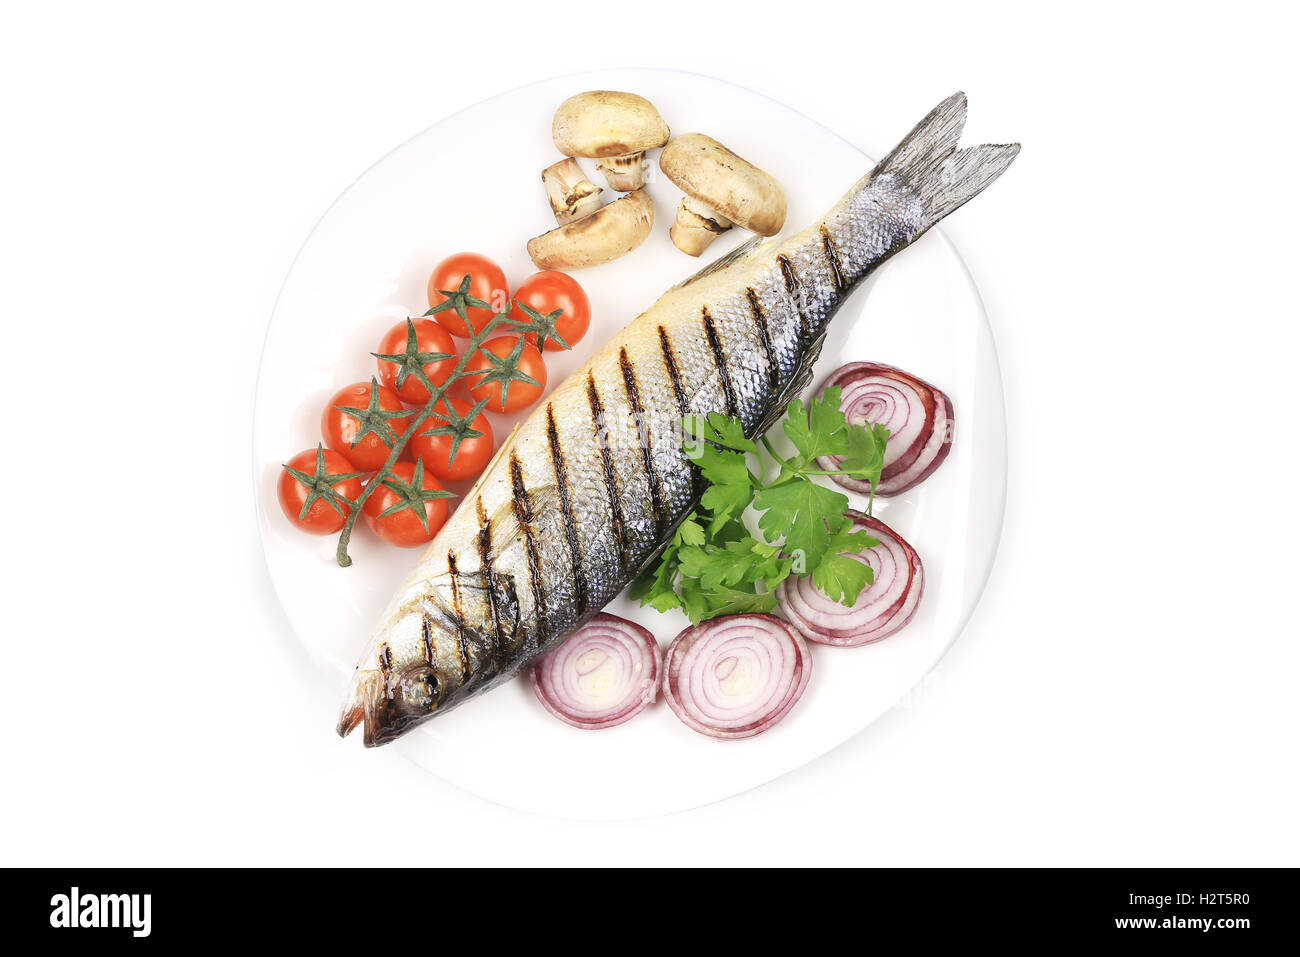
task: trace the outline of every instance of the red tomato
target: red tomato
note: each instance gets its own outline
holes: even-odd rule
[[[349,471],[371,472],[381,468],[390,454],[392,442],[406,431],[413,413],[405,409],[396,393],[382,385],[372,388],[372,383],[356,382],[343,388],[330,399],[322,413],[321,427],[326,446],[346,459],[352,466]]]
[[[428,430],[448,426],[448,421],[440,401],[437,412],[444,412],[442,416],[435,415],[426,420],[405,447],[410,459],[423,461],[426,469],[442,481],[457,481],[471,478],[480,473],[492,457],[494,446],[493,430],[486,416],[481,413],[468,425],[482,435],[462,438],[454,459],[449,458],[453,435],[427,435]],[[453,398],[449,400],[458,417],[463,418],[472,410],[472,403]]]
[[[277,485],[277,495],[284,514],[295,527],[313,534],[330,534],[342,529],[351,506],[332,500],[329,490],[347,499],[355,500],[362,491],[361,481],[351,463],[335,452],[318,447],[314,450],[305,450],[293,456],[281,471]],[[295,476],[289,469],[294,470],[300,474]]]
[[[554,321],[554,329],[570,349],[582,339],[590,325],[591,310],[588,296],[576,280],[567,274],[556,271],[543,271],[534,274],[524,281],[514,293],[511,319],[518,322],[533,323],[532,319],[518,305],[522,303],[545,317],[558,310],[563,314]],[[563,351],[563,347],[549,335],[544,336],[543,351]],[[536,333],[525,333],[527,340],[536,347],[538,338]]]
[[[490,258],[473,253],[457,253],[439,263],[429,278],[427,296],[431,309],[443,304],[449,299],[443,292],[452,293],[458,291],[466,276],[471,277],[467,295],[487,304],[488,307],[464,305],[470,328],[454,308],[447,307],[435,315],[435,320],[454,336],[467,337],[481,330],[495,314],[507,310],[510,303],[508,287],[504,270]]]
[[[537,400],[544,390],[547,378],[545,365],[536,347],[514,336],[502,336],[487,340],[466,365],[466,373],[489,372],[497,366],[483,353],[484,349],[500,359],[508,361],[515,348],[522,343],[517,369],[537,381],[535,385],[519,380],[511,381],[504,395],[501,381],[484,381],[484,377],[467,375],[466,380],[470,385],[470,395],[476,402],[488,397],[488,411],[511,412],[524,408]]]
[[[414,547],[425,544],[433,538],[446,521],[448,510],[447,497],[438,497],[423,501],[422,505],[427,521],[427,528],[420,521],[418,510],[421,506],[419,492],[442,489],[441,485],[428,471],[421,469],[421,481],[417,487],[415,483],[416,466],[407,462],[398,462],[392,470],[397,479],[408,486],[407,490],[399,492],[385,484],[370,494],[363,506],[363,517],[371,529],[384,540],[400,547]],[[386,516],[380,514],[403,500],[411,502],[413,507],[405,508]]]
[[[455,344],[450,334],[440,324],[428,319],[419,318],[402,322],[392,327],[381,340],[377,353],[381,355],[399,355],[409,357],[403,362],[381,359],[377,359],[380,382],[389,389],[396,391],[402,400],[410,405],[422,406],[429,398],[429,392],[414,373],[415,366],[421,367],[435,387],[442,385],[456,366],[457,360]],[[421,358],[440,354],[450,356],[446,359],[420,362]],[[413,350],[416,356],[411,356],[412,346],[410,339],[413,330],[415,339]],[[399,388],[398,379],[403,380]]]

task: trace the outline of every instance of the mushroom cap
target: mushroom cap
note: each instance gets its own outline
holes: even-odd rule
[[[782,229],[786,214],[786,199],[781,185],[771,175],[756,167],[707,135],[696,133],[678,135],[661,153],[659,163],[663,173],[689,196],[714,209],[741,227],[764,236],[774,235]]]
[[[528,254],[539,269],[565,269],[589,267],[611,261],[629,252],[641,244],[652,230],[654,219],[653,203],[645,189],[638,189],[582,218],[559,227],[530,240],[527,245]]]
[[[564,100],[555,113],[552,129],[554,144],[564,155],[598,158],[625,155],[664,145],[669,140],[670,130],[652,103],[639,95],[625,92],[601,90],[581,93]]]

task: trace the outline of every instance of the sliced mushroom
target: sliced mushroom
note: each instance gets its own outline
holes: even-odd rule
[[[543,171],[542,177],[549,201],[559,224],[563,225],[590,214],[600,208],[601,188],[590,182],[574,159],[568,158],[554,164]]]
[[[641,188],[644,184],[644,150],[665,145],[671,131],[651,102],[635,94],[616,91],[589,91],[569,98],[562,103],[554,115],[552,131],[555,145],[564,155],[595,158],[597,165],[613,189],[624,192]]]
[[[670,231],[670,237],[678,248],[694,257],[700,255],[715,238],[733,224],[765,236],[776,235],[785,223],[786,199],[780,184],[771,176],[706,135],[691,133],[676,137],[662,152],[659,162],[662,173],[685,193]]]
[[[638,189],[584,217],[552,230],[529,241],[526,251],[539,269],[574,269],[598,265],[618,258],[640,245],[652,231],[654,219],[653,203],[645,189]]]

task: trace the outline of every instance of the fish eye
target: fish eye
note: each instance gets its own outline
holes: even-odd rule
[[[424,668],[407,676],[402,683],[404,704],[413,712],[430,712],[437,703],[441,685],[436,674],[431,669]]]

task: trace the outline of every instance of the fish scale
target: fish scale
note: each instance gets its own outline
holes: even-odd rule
[[[827,324],[847,296],[871,271],[996,179],[1018,153],[1017,145],[955,149],[965,115],[965,97],[959,94],[939,105],[820,221],[783,243],[750,241],[666,294],[601,348],[506,439],[474,488],[431,543],[394,598],[358,664],[337,727],[344,735],[364,721],[366,745],[383,743],[507,680],[538,655],[559,643],[618,594],[661,550],[698,500],[700,477],[681,449],[680,424],[683,414],[734,413],[752,437],[768,426],[804,386]]]

